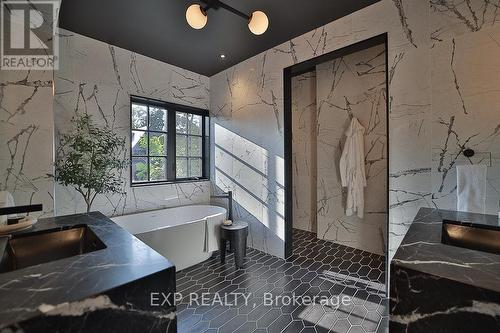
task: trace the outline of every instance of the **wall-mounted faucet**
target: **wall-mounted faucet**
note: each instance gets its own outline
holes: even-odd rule
[[[233,195],[232,191],[227,191],[229,192],[224,192],[224,194],[220,195],[211,196],[211,198],[227,198],[228,200],[228,219],[232,221],[233,219],[232,211],[233,201]]]
[[[43,208],[42,204],[35,204],[33,205],[16,206],[8,207],[0,207],[0,216],[7,215],[18,214],[34,212],[43,210]]]

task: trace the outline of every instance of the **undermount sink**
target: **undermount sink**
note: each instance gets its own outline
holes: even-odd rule
[[[47,230],[40,232],[27,234],[15,235],[10,238],[5,237],[0,242],[0,273],[8,272],[44,263],[92,252],[106,248],[106,246],[87,225],[77,225],[69,228]]]
[[[442,227],[442,243],[445,244],[464,248],[492,253],[496,254],[500,254],[500,226],[475,223],[466,223],[458,221],[443,220]]]

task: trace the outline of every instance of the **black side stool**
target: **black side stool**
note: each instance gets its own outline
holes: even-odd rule
[[[242,268],[243,264],[244,257],[246,256],[246,248],[248,232],[248,223],[241,221],[233,221],[233,224],[229,226],[221,225],[220,230],[221,249],[220,251],[221,263],[225,263],[226,252],[227,242],[230,242],[231,249],[234,249],[235,263],[236,268]]]

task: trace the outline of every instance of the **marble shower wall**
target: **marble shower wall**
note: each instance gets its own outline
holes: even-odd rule
[[[213,155],[215,169],[224,164],[224,175],[215,173],[213,180],[216,186],[235,189],[241,197],[235,199],[242,206],[249,206],[246,197],[254,201],[255,210],[241,209],[237,214],[251,221],[251,237],[250,246],[280,256],[284,256],[283,183],[283,69],[292,65],[383,33],[388,33],[389,101],[389,253],[391,258],[420,207],[437,207],[447,199],[445,190],[439,191],[441,174],[445,168],[440,166],[438,156],[444,148],[447,156],[460,150],[455,141],[463,145],[469,136],[480,133],[472,139],[479,152],[489,151],[497,137],[500,112],[492,112],[498,96],[498,61],[496,57],[499,37],[497,13],[500,1],[478,0],[465,1],[445,0],[414,1],[394,0],[382,0],[377,3],[261,53],[210,78],[211,95],[210,100],[214,126],[212,141],[237,142],[239,155],[231,156],[226,151]],[[251,190],[244,189],[240,181],[240,156],[243,160],[259,151],[265,172],[248,174],[244,181],[251,184]],[[227,139],[217,134],[217,128],[233,134]],[[455,116],[452,131],[448,130],[451,116]],[[446,178],[453,190],[453,174]],[[444,124],[440,122],[441,113],[445,113]],[[448,203],[442,207],[453,207],[453,203]],[[467,115],[462,106],[462,99],[467,110]],[[449,131],[451,140],[445,143]]]
[[[126,138],[127,153],[117,158],[129,159],[130,135],[130,94],[207,109],[209,105],[209,85],[208,78],[96,40],[61,29],[59,34],[60,40],[60,70],[55,72],[55,88],[54,109],[56,146],[58,141],[58,135],[69,130],[71,118],[77,113],[89,113],[96,123],[109,126],[119,135]],[[107,215],[118,215],[140,211],[189,204],[210,202],[210,182],[201,182],[154,186],[130,187],[130,172],[128,168],[121,173],[125,182],[123,195],[99,195],[92,209],[98,210]],[[85,206],[80,194],[70,188],[55,184],[55,214],[61,215],[84,211]]]
[[[385,45],[378,45],[316,66],[318,119],[317,118],[318,135],[317,204],[318,238],[334,241],[343,245],[382,255],[386,252],[387,206],[387,131]],[[364,219],[359,219],[356,214],[347,217],[345,211],[347,196],[346,188],[342,188],[339,169],[339,162],[345,142],[345,133],[353,116],[365,127],[365,165],[367,180],[365,194]]]
[[[316,97],[317,93],[316,84],[316,72],[312,71],[292,78],[292,135],[293,145],[292,149],[293,159],[293,227],[299,229],[313,232],[317,232],[317,192],[316,188],[317,180],[317,118]]]

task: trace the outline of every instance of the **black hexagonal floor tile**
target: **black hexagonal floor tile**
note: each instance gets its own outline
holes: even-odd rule
[[[294,229],[294,253],[287,261],[250,248],[248,250],[243,269],[234,269],[233,254],[228,254],[224,265],[220,263],[218,254],[206,261],[177,273],[177,290],[183,293],[183,298],[178,307],[178,332],[217,333],[239,332],[244,333],[283,333],[358,332],[362,333],[375,332],[388,332],[387,300],[385,296],[385,258],[377,255],[319,239],[313,233]],[[199,300],[204,293],[212,301],[216,293],[223,301],[226,296],[229,304],[212,303],[200,304],[189,302],[191,293],[198,295]],[[312,299],[317,298],[315,304],[293,304],[293,297],[298,295]],[[346,305],[339,303],[342,297],[351,297],[351,303]],[[275,302],[267,305],[265,297],[268,297]],[[236,300],[232,293],[238,293]]]

